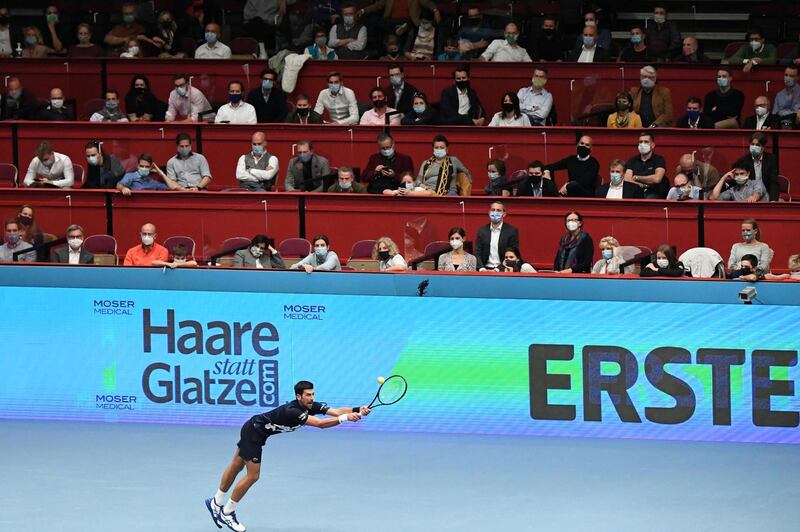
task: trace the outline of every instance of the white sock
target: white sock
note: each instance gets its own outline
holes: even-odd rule
[[[227,503],[225,505],[223,509],[223,514],[224,512],[227,516],[233,513],[238,502],[233,500],[234,499],[229,499]]]
[[[214,502],[220,507],[224,505],[225,501],[225,492],[222,491],[218,489],[214,497]]]

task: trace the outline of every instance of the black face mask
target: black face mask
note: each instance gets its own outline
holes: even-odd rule
[[[592,150],[588,147],[584,146],[578,146],[577,149],[577,153],[578,157],[582,158],[582,159],[587,157],[590,155],[591,151]]]
[[[145,93],[146,92],[146,88],[142,87],[137,87],[134,89],[136,92],[136,93],[141,95]]]
[[[170,20],[168,21],[162,21],[161,26],[163,29],[168,30],[172,28],[172,21]]]
[[[547,28],[546,29],[542,29],[542,35],[547,38],[552,38],[555,34],[555,29]]]
[[[309,115],[310,108],[298,108],[296,111],[299,117],[305,117]]]
[[[476,26],[480,25],[482,18],[480,17],[469,17],[467,20],[468,24],[472,26]]]
[[[528,177],[530,182],[534,187],[538,187],[542,180],[542,176],[540,175],[532,176],[534,175],[529,175]]]
[[[515,110],[515,108],[514,104],[510,103],[505,103],[505,101],[502,105],[502,109],[504,113],[509,113]]]
[[[512,260],[506,259],[504,262],[507,267],[514,268],[517,266],[518,262],[518,260]]]
[[[379,258],[383,261],[385,261],[389,259],[389,251],[380,251],[378,252]]]
[[[468,89],[470,85],[470,84],[469,80],[463,80],[459,81],[456,81],[456,86],[461,90]]]
[[[10,24],[10,17],[6,16],[2,16],[1,18],[0,16],[0,25],[2,25],[6,26]]]
[[[747,266],[740,268],[739,272],[741,276],[744,276],[752,274],[752,271],[750,267],[745,267]]]
[[[18,215],[18,220],[19,224],[26,226],[29,226],[32,222],[33,221],[31,217],[22,215]]]
[[[383,109],[386,105],[386,101],[384,100],[374,100],[373,102],[373,106],[377,109]]]

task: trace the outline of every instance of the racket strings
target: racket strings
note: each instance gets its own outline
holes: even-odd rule
[[[381,387],[378,393],[378,398],[381,403],[386,404],[390,404],[398,401],[402,398],[406,391],[407,385],[404,379],[395,375],[386,380]]]

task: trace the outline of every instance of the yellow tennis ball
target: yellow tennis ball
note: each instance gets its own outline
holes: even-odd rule
[[[383,377],[379,377],[378,376],[377,381],[379,384],[383,384],[385,382],[385,378]]]

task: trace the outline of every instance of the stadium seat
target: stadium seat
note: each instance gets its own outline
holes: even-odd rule
[[[786,176],[782,175],[778,175],[777,181],[778,180],[779,193],[780,200],[785,201],[792,201],[791,194],[790,190],[791,188],[789,180]]]
[[[351,260],[358,259],[372,259],[372,251],[375,245],[376,240],[361,240],[354,243],[351,250],[350,257],[347,263],[349,264]]]
[[[163,244],[171,255],[173,247],[179,244],[183,244],[187,249],[187,255],[194,258],[195,257],[196,246],[195,242],[191,237],[185,236],[173,236],[166,239]]]
[[[85,172],[82,166],[77,164],[73,164],[74,182],[74,186],[76,187],[83,184],[85,179]]]
[[[117,252],[117,244],[116,240],[113,236],[101,234],[87,236],[84,241],[84,248],[93,254],[95,264],[110,265],[118,265]]]
[[[249,246],[251,239],[244,237],[231,237],[224,240],[220,248],[219,254],[230,250],[232,255],[235,250],[244,246]]]
[[[17,185],[18,171],[15,165],[8,163],[0,163],[0,187],[16,187]]]
[[[727,64],[728,59],[737,53],[742,47],[747,45],[748,43],[741,41],[736,41],[728,44],[725,48],[723,54],[723,60],[720,62],[723,64]]]
[[[287,257],[296,258],[301,258],[305,257],[311,253],[312,245],[308,240],[301,238],[289,238],[280,242],[278,249],[279,253],[285,258]]]
[[[231,52],[233,56],[243,56],[246,58],[257,58],[259,53],[258,42],[256,39],[249,37],[235,37],[230,43]]]

